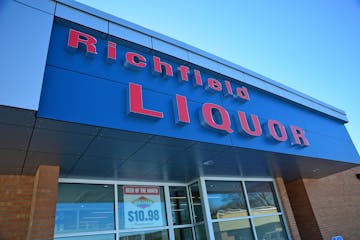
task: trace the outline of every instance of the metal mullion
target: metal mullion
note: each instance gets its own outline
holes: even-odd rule
[[[115,230],[109,230],[105,231],[99,231],[81,232],[72,233],[56,234],[55,233],[54,238],[72,237],[84,236],[99,235],[110,234],[114,234],[116,233]]]
[[[195,213],[192,194],[191,188],[190,186],[197,183],[198,187],[199,185],[199,181],[197,180],[195,181],[194,181],[187,187],[188,193],[188,202],[190,203],[189,208],[190,206],[190,216],[191,222],[193,226],[192,228],[193,234],[193,239],[196,239],[195,228],[196,224],[197,224],[195,220]]]
[[[194,223],[193,230],[193,236],[194,240],[197,240],[197,235],[196,234],[195,227],[197,227],[202,225],[206,226],[205,225],[205,222],[204,221],[200,221],[202,222]],[[207,228],[205,226],[205,231],[206,231]],[[206,235],[208,235],[207,233]]]
[[[189,186],[199,181],[199,179],[194,179],[196,180],[193,180],[187,183],[186,185]]]
[[[199,183],[201,200],[202,204],[203,214],[205,217],[205,225],[207,232],[208,239],[213,240],[215,239],[213,228],[213,226],[210,212],[210,208],[208,200],[207,192],[204,178],[200,177],[200,185]]]
[[[275,216],[279,216],[283,214],[279,212],[275,212],[277,213],[262,214],[253,215],[254,218],[264,217]]]
[[[248,210],[250,222],[253,233],[254,239],[257,240],[258,240],[255,227],[252,214],[250,205],[248,197],[248,194],[246,188],[245,181],[241,181],[243,189],[244,195],[245,195],[245,199]]]
[[[59,178],[58,181],[60,183],[71,183],[90,184],[109,184],[128,185],[132,185],[151,186],[163,186],[167,185],[180,186],[187,186],[185,185],[187,184],[174,182],[174,183],[168,182],[170,183],[158,182],[138,181],[130,181],[126,180],[122,181],[116,180],[108,180],[88,179],[68,178]]]
[[[190,224],[193,225],[194,225],[193,213],[192,204],[191,198],[190,191],[188,186],[185,186],[186,190],[187,201],[188,203],[188,208],[190,220]]]
[[[120,239],[119,238],[118,234],[119,226],[119,219],[118,202],[118,185],[116,184],[114,185],[115,191],[115,224],[116,236],[116,240]]]
[[[168,223],[167,225],[169,228],[168,232],[170,239],[171,240],[175,240],[174,229],[173,225],[172,212],[170,197],[170,192],[169,188],[171,188],[167,185],[168,186],[164,186],[165,207],[166,211],[167,219]]]
[[[206,223],[203,221],[196,223],[193,225],[196,226],[201,225]]]
[[[201,177],[206,181],[206,180],[219,181],[264,181],[269,182],[275,180],[272,178],[268,178],[270,177],[265,178],[261,178],[247,177],[225,177],[207,176],[203,176],[205,177]]]
[[[125,229],[121,229],[118,231],[120,235],[120,233],[125,233],[129,232],[133,233],[140,232],[154,231],[160,230],[158,231],[163,230],[169,230],[169,227],[167,226],[163,226],[161,227],[157,227],[141,228]]]
[[[191,189],[189,186],[190,191],[189,192],[190,200],[191,212],[192,216],[191,214],[191,219],[194,224],[196,223],[195,216],[195,212],[194,207],[193,198],[191,190]],[[195,183],[194,181],[193,185]],[[199,183],[198,184],[199,186]]]
[[[246,216],[242,217],[228,218],[217,219],[213,219],[212,222],[215,223],[221,222],[232,221],[247,219],[251,218],[249,217],[251,216]]]
[[[188,204],[188,208],[190,220],[191,227],[192,231],[192,235],[194,240],[196,239],[194,225],[193,213],[192,202],[190,191],[189,185],[187,185],[186,187],[185,185],[187,200]]]
[[[86,179],[82,179],[64,178],[59,178],[59,183],[70,183],[87,184],[108,184],[108,185],[112,184],[116,184],[117,182],[118,181],[110,180],[102,180]]]
[[[194,226],[190,224],[185,224],[183,225],[174,225],[173,228],[175,229],[184,228],[188,228]]]

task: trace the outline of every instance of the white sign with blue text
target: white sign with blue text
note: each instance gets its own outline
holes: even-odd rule
[[[141,228],[148,227],[154,227],[163,226],[164,224],[160,191],[160,187],[154,186],[123,186],[124,200],[124,211],[125,229]]]

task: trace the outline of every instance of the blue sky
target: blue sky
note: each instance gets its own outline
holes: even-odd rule
[[[347,0],[337,1],[333,0],[301,1],[274,0],[270,1],[244,0],[233,0],[217,1],[213,0],[181,1],[109,0],[104,1],[92,0],[78,0],[78,1],[194,46],[240,65],[343,110],[347,113],[350,122],[346,125],[356,147],[360,150],[360,40],[360,0]]]

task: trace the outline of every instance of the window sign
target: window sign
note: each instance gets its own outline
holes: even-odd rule
[[[55,234],[65,234],[96,231],[105,230],[115,230],[115,223],[114,219],[115,215],[114,208],[114,188],[112,185],[102,184],[86,184],[64,183],[60,183],[58,189],[58,196],[56,208],[55,229]]]
[[[163,226],[165,219],[163,219],[161,198],[160,191],[160,187],[152,186],[123,186],[124,202],[124,211],[125,229],[134,228],[154,227]]]
[[[334,236],[330,239],[333,240],[343,240],[342,236]]]

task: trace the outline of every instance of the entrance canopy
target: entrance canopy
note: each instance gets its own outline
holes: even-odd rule
[[[6,107],[1,107],[1,133],[0,168],[2,174],[18,174],[33,175],[39,165],[60,165],[60,177],[89,178],[158,181],[188,182],[200,176],[214,176],[269,177],[279,175],[283,176],[286,181],[302,177],[320,178],[352,167],[356,164],[351,163],[265,151],[173,138],[150,134],[145,134],[47,119],[35,117],[36,112]]]

